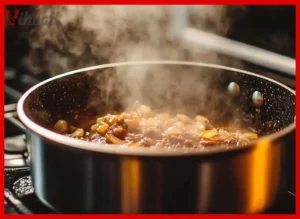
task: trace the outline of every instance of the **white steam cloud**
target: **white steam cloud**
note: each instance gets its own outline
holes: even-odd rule
[[[57,25],[40,25],[33,30],[29,38],[30,42],[31,50],[30,54],[25,61],[32,71],[38,73],[42,71],[46,71],[53,75],[59,74],[67,71],[99,64],[123,61],[158,60],[181,60],[200,61],[214,63],[222,63],[228,61],[219,59],[217,54],[208,51],[191,54],[187,57],[184,51],[177,42],[172,41],[169,37],[169,33],[171,6],[39,6],[37,9],[37,15],[44,16],[55,16],[60,23]],[[188,7],[190,24],[194,27],[221,35],[226,35],[230,25],[230,20],[227,16],[225,6],[212,6],[207,5]]]
[[[221,57],[217,54],[209,51],[187,52],[177,41],[170,38],[169,33],[172,6],[41,6],[37,8],[37,15],[50,16],[55,15],[58,21],[58,25],[41,25],[33,29],[29,38],[31,49],[30,55],[24,60],[28,67],[35,73],[48,72],[52,75],[60,74],[72,70],[107,63],[133,61],[156,60],[175,60],[198,61],[216,64],[224,64],[237,67],[240,63],[227,58]],[[164,69],[147,69],[140,66],[132,68],[122,68],[116,72],[117,77],[113,77],[99,80],[97,86],[106,88],[104,93],[98,94],[100,99],[107,104],[112,100],[111,93],[123,95],[128,91],[130,95],[120,98],[127,107],[137,100],[143,100],[151,98],[141,91],[149,81],[149,72],[160,71]],[[207,80],[203,79],[195,83],[195,78],[184,74],[177,75],[178,79],[170,81],[171,74],[152,74],[152,80],[156,87],[148,91],[156,98],[155,103],[161,103],[166,99],[158,101],[161,93],[171,98],[172,92],[184,96],[192,95],[191,85],[200,94],[207,91]],[[230,20],[226,13],[226,6],[211,6],[196,6],[188,7],[190,26],[210,32],[225,36],[230,26]],[[199,96],[198,101],[206,101]],[[176,99],[179,106],[181,98]],[[119,86],[115,81],[120,82]],[[178,89],[179,83],[181,87]]]

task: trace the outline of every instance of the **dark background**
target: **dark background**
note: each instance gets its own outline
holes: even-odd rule
[[[295,58],[295,6],[247,6],[245,10],[236,10],[237,6],[228,6],[228,14],[231,18],[232,24],[227,37],[239,41],[273,51],[290,57]],[[15,26],[11,27],[8,24],[5,33],[5,66],[16,69],[23,68],[25,67],[21,65],[21,58],[28,54],[28,42],[26,38],[26,33],[30,30],[30,26],[22,27]],[[12,12],[14,8],[21,8],[25,9],[31,13],[34,13],[34,6],[24,6],[17,5],[13,6],[7,6]]]

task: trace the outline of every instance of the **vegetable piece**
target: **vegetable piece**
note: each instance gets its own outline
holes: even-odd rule
[[[107,116],[103,117],[101,117],[97,118],[96,123],[97,121],[97,124],[101,125],[108,122]]]
[[[81,128],[76,129],[78,130],[74,130],[76,131],[72,133],[71,136],[74,137],[82,137],[84,134],[84,130]]]
[[[257,139],[258,137],[259,136],[255,133],[244,133],[242,136],[250,140]]]
[[[207,130],[202,133],[199,137],[202,138],[211,140],[214,136],[218,134],[218,133],[217,129],[213,129],[211,130]]]
[[[105,135],[107,142],[115,144],[123,144],[126,142],[122,140],[111,134],[107,134]]]
[[[121,116],[119,115],[111,115],[109,114],[103,117],[99,117],[97,120],[97,124],[102,125],[106,124],[110,125],[114,125],[112,124],[116,123],[117,120],[121,118]]]
[[[68,123],[64,120],[58,120],[54,126],[54,131],[58,132],[62,134],[67,133],[68,129]]]
[[[106,133],[109,127],[109,125],[107,124],[102,124],[104,125],[99,125],[96,129],[96,131],[100,134],[104,136]]]
[[[120,123],[122,120],[123,119],[122,116],[118,115],[119,116],[113,115],[112,115],[108,118],[108,122],[106,122],[110,125],[112,125],[116,123]]]
[[[91,126],[91,131],[97,132],[97,128],[98,129],[100,125],[97,123]]]
[[[218,141],[224,141],[230,138],[231,136],[232,135],[226,132],[219,132],[219,133],[211,138],[211,140]]]

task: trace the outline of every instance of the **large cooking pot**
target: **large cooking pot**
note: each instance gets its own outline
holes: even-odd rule
[[[264,211],[280,198],[288,180],[295,180],[287,175],[287,169],[294,169],[294,157],[285,157],[287,151],[293,152],[295,144],[295,92],[287,87],[273,80],[246,71],[210,64],[173,61],[145,61],[102,65],[69,72],[49,79],[31,88],[20,99],[17,108],[18,116],[28,130],[28,143],[31,161],[31,171],[35,192],[41,201],[58,212],[65,213],[259,213]],[[127,148],[117,145],[97,144],[74,139],[50,131],[56,120],[64,118],[74,118],[75,114],[80,114],[82,119],[114,111],[121,111],[133,103],[134,97],[153,108],[182,109],[187,114],[194,113],[206,116],[214,122],[227,124],[239,118],[248,117],[247,121],[258,128],[272,122],[281,130],[269,134],[246,146],[228,146],[224,145],[208,147],[200,150],[135,148]],[[255,91],[261,92],[263,99],[263,105],[258,109],[252,98]],[[228,92],[228,85],[233,82],[240,86],[235,95]],[[287,165],[286,159],[290,160],[291,166]]]

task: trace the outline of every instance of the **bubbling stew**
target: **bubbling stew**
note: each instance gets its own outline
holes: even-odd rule
[[[183,114],[172,115],[167,113],[156,113],[149,107],[143,105],[131,111],[113,115],[109,114],[98,118],[87,130],[80,127],[76,127],[64,120],[58,120],[53,128],[54,131],[70,137],[95,143],[114,144],[124,144],[128,146],[147,147],[154,147],[159,148],[163,147],[176,148],[196,148],[223,144],[240,146],[247,144],[252,140],[258,138],[257,134],[248,130],[243,130],[215,127],[211,125],[206,117],[199,115],[194,118],[189,117]]]

